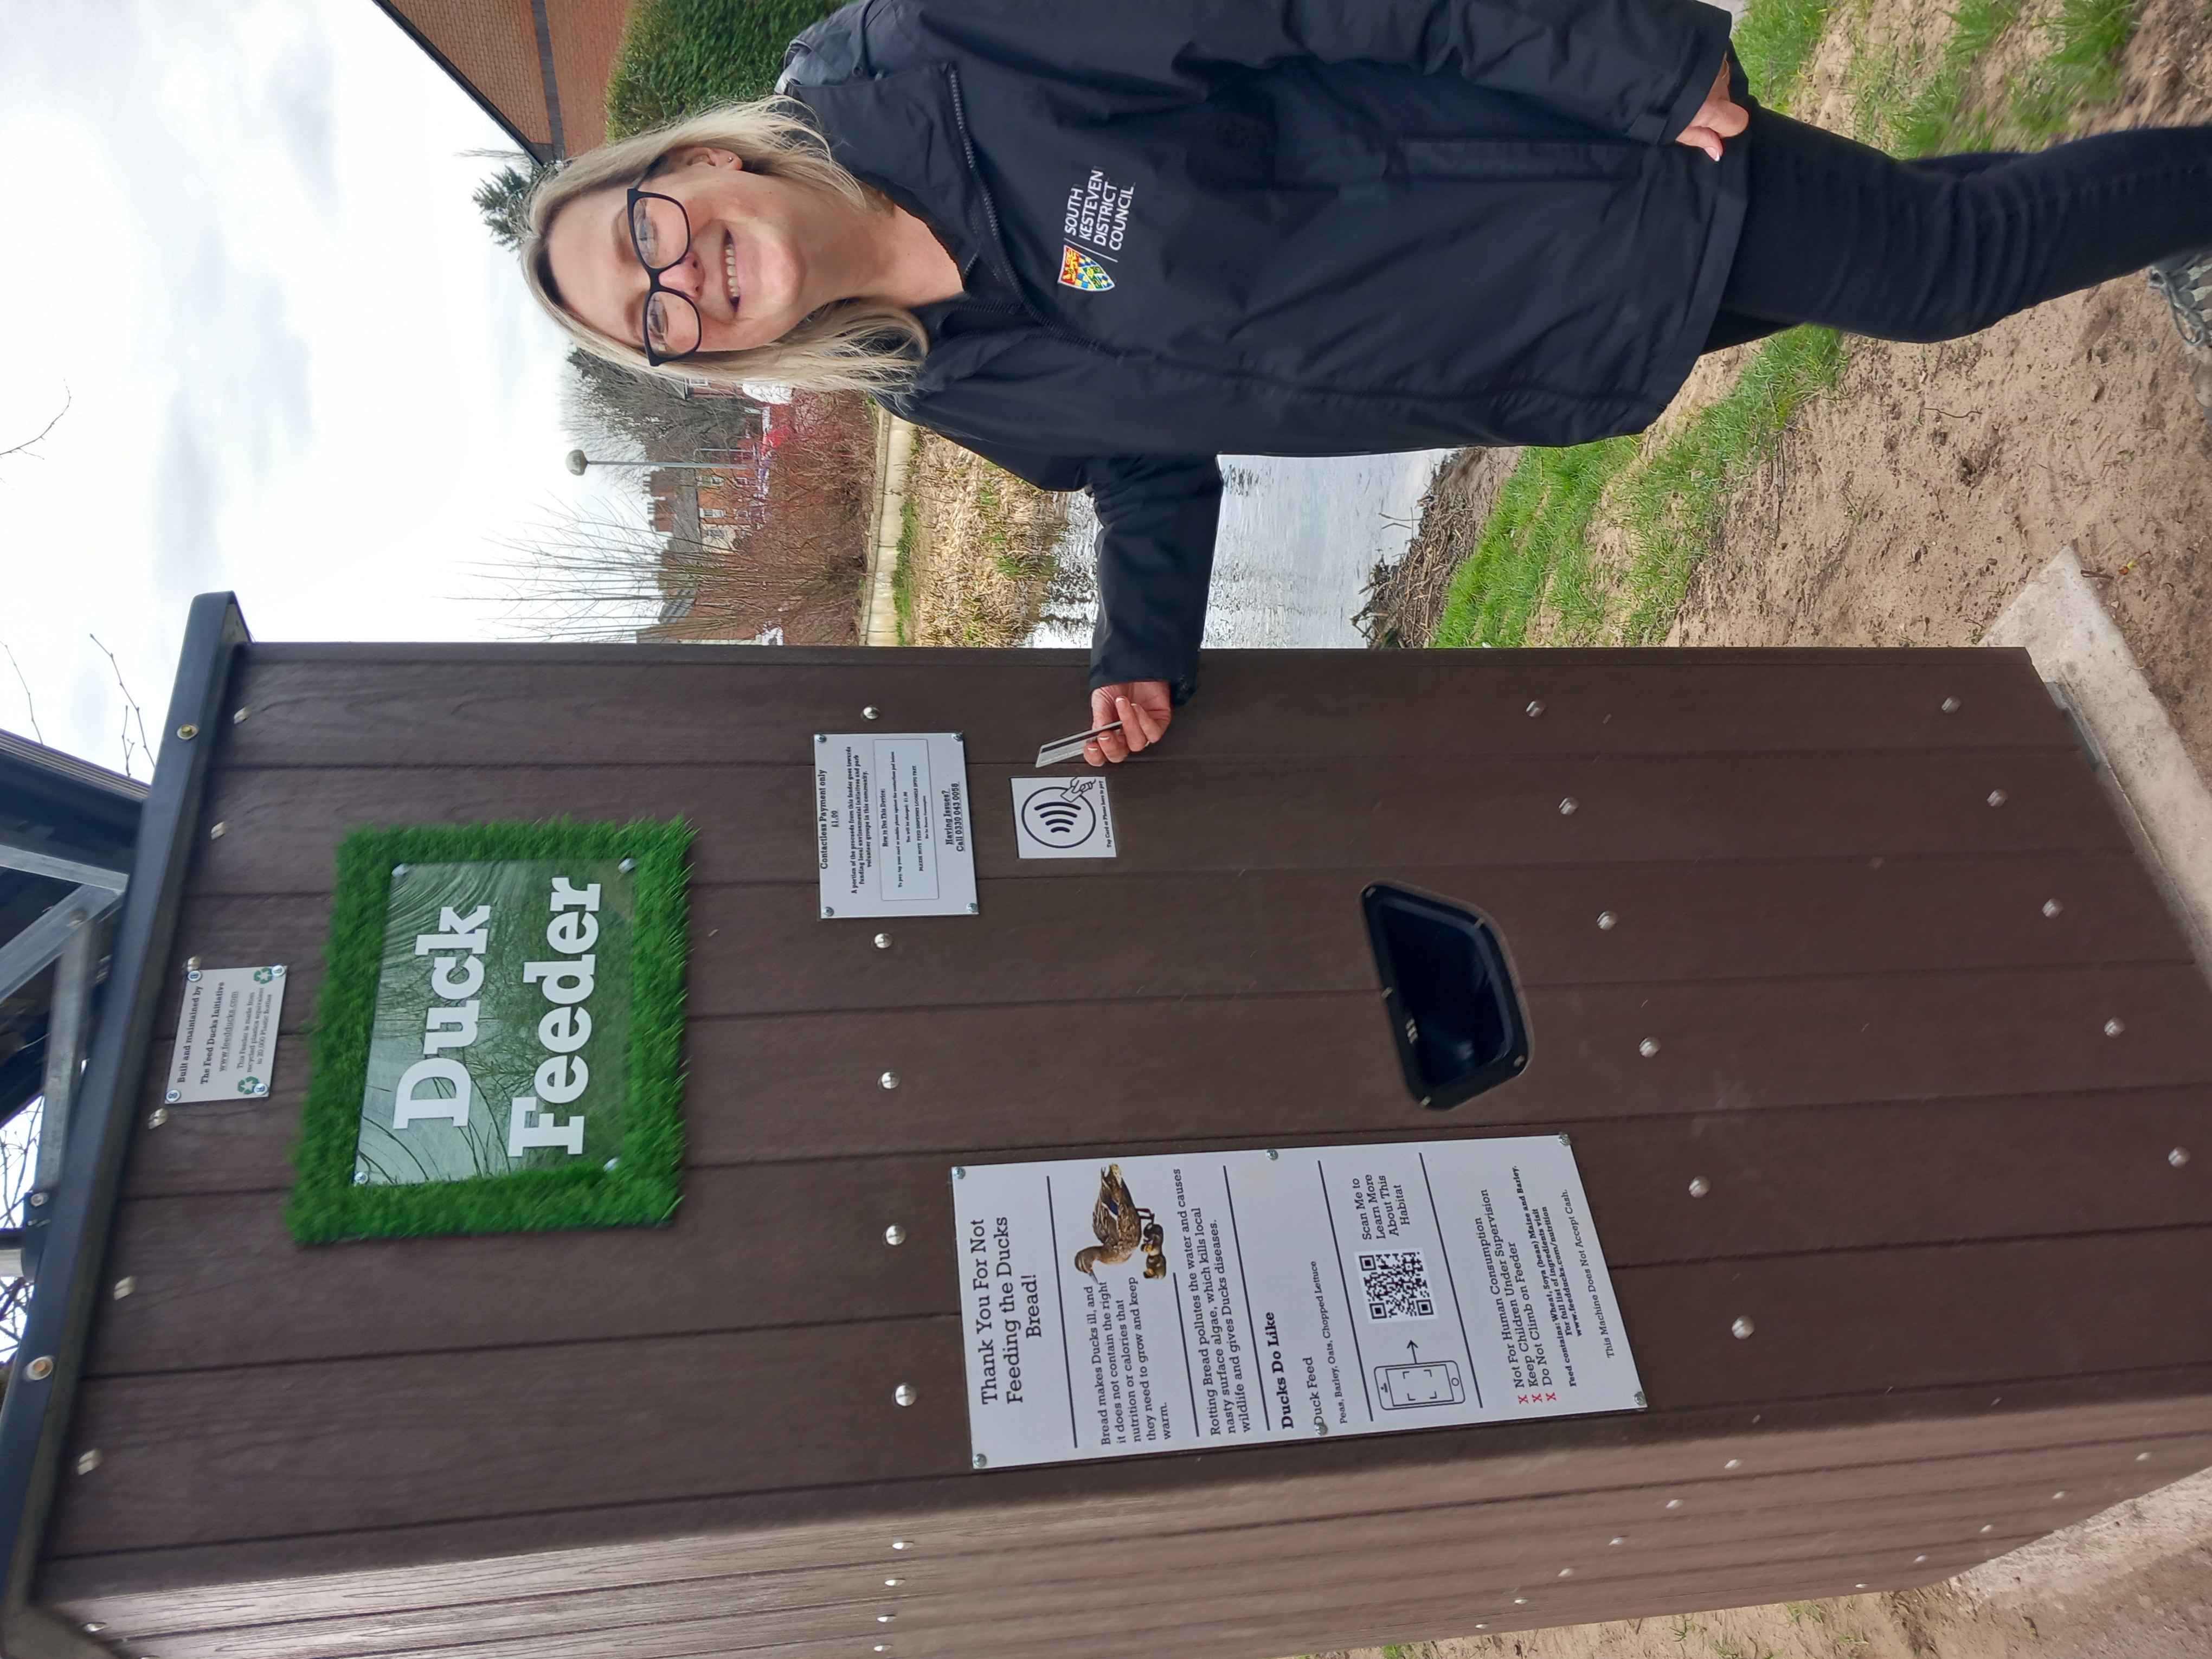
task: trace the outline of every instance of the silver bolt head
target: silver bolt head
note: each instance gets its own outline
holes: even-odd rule
[[[1724,1462],[1724,1470],[1735,1470],[1741,1467],[1741,1459],[1731,1458]]]
[[[187,723],[179,726],[176,730],[176,735],[181,740],[191,741],[198,735],[198,727],[194,724]]]
[[[1269,1161],[1279,1161],[1280,1154],[1279,1149],[1270,1149],[1267,1150],[1267,1156]]]
[[[877,1615],[877,1623],[886,1624],[895,1621],[896,1615],[892,1613],[884,1613]]]
[[[624,872],[635,872],[636,862],[634,857],[625,857],[618,861],[618,870]]]
[[[2046,901],[2041,908],[2043,915],[2047,918],[2055,917],[2062,912],[2063,907],[2061,902],[2054,898]]]
[[[951,1173],[955,1180],[964,1179],[968,1172],[964,1166],[952,1166]]]
[[[234,711],[232,718],[234,725],[242,724],[250,717],[250,708],[241,707]]]
[[[904,1243],[908,1233],[902,1225],[894,1224],[884,1228],[884,1239],[887,1246],[896,1247]]]
[[[884,1583],[886,1588],[894,1588],[902,1585],[904,1581],[901,1578],[896,1577],[885,1577]]]
[[[971,1460],[971,1467],[977,1469],[981,1469],[988,1467],[988,1456],[984,1454],[979,1452],[973,1454]]]
[[[862,713],[865,719],[872,721],[879,719],[879,709],[875,706],[871,705],[864,707]]]
[[[1738,1340],[1748,1340],[1754,1333],[1756,1328],[1754,1322],[1748,1316],[1740,1316],[1734,1320],[1730,1327],[1731,1334]]]
[[[209,835],[210,839],[219,839],[228,834],[228,825],[226,821],[219,821],[210,827]]]
[[[967,914],[973,915],[979,914],[979,903],[971,901],[966,907]]]
[[[392,866],[392,874],[395,878],[405,876],[409,872],[410,866],[404,862]]]
[[[822,906],[821,910],[821,916],[826,919],[834,917],[836,913],[833,908],[829,906]]]
[[[1577,798],[1570,796],[1563,799],[1559,805],[1558,811],[1561,816],[1571,816],[1578,811],[1579,803]]]
[[[149,1116],[149,1127],[158,1128],[165,1125],[170,1117],[166,1107],[156,1108]],[[174,1099],[178,1091],[172,1091],[169,1097]]]
[[[1655,1056],[1660,1052],[1661,1045],[1656,1039],[1646,1037],[1638,1043],[1638,1054],[1644,1057],[1648,1058]]]
[[[203,958],[196,954],[187,957],[185,964],[188,971],[197,971],[203,966]]]
[[[181,1097],[179,1090],[170,1090],[165,1092],[165,1101],[173,1103],[179,1103]],[[157,1111],[153,1121],[155,1127],[159,1127],[160,1123],[166,1121],[166,1113]]]
[[[1957,713],[1961,704],[1956,696],[1946,696],[1940,705],[1942,712],[1948,714]]]
[[[1692,1178],[1688,1184],[1688,1193],[1694,1198],[1701,1198],[1710,1192],[1710,1185],[1706,1178],[1700,1176]]]
[[[92,1449],[82,1453],[76,1461],[76,1470],[81,1475],[90,1474],[99,1467],[102,1460],[102,1455],[97,1449]]]
[[[894,1072],[885,1071],[881,1075],[879,1079],[880,1086],[885,1090],[896,1090],[899,1085],[899,1079]]]
[[[612,1171],[618,1168],[620,1161],[618,1156],[606,1160],[602,1167],[606,1170]]]
[[[365,1185],[369,1184],[369,1176],[366,1170],[358,1170],[354,1176],[354,1184],[360,1185]]]
[[[2110,1037],[2115,1037],[2124,1033],[2125,1027],[2124,1022],[2117,1018],[2107,1019],[2103,1027],[2104,1034]]]
[[[34,1191],[29,1194],[27,1202],[33,1207],[43,1207],[47,1201],[47,1194],[42,1191]]]
[[[2179,1168],[2190,1163],[2191,1154],[2185,1147],[2176,1146],[2170,1151],[2166,1156],[2166,1160],[2172,1167]]]
[[[1533,718],[1540,716],[1545,711],[1545,703],[1540,699],[1530,701],[1527,706],[1526,712],[1528,717]]]
[[[910,1547],[909,1540],[893,1540],[890,1547],[895,1551],[904,1551]]]
[[[910,1384],[902,1383],[894,1388],[893,1395],[896,1403],[901,1407],[909,1407],[915,1403],[918,1397],[917,1392]]]
[[[55,1364],[50,1356],[40,1356],[32,1359],[26,1368],[27,1374],[32,1381],[43,1381],[52,1376]]]
[[[2005,804],[2008,797],[2004,790],[2001,788],[1991,790],[1986,798],[1988,805],[1992,807],[1999,807]]]
[[[887,950],[891,948],[893,942],[892,936],[887,933],[878,933],[873,939],[874,947],[879,950]]]
[[[105,1630],[108,1626],[102,1621],[88,1621],[84,1624],[82,1627],[87,1632],[96,1633]]]
[[[1596,925],[1601,931],[1610,931],[1617,926],[1618,918],[1614,912],[1608,910],[1600,912],[1596,921]]]
[[[134,1293],[136,1287],[135,1276],[125,1275],[115,1281],[112,1289],[112,1297],[117,1300],[124,1299]]]

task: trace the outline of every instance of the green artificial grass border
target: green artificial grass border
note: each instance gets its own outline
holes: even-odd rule
[[[311,1066],[286,1224],[302,1243],[346,1239],[665,1224],[678,1204],[683,1141],[680,1109],[690,826],[677,819],[592,824],[559,819],[352,830],[339,846],[325,976],[309,1039]],[[625,857],[635,859],[631,1025],[621,1152],[617,1167],[535,1170],[438,1183],[365,1187],[352,1182],[392,868],[397,864]]]

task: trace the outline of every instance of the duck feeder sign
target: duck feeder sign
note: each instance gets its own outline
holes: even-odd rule
[[[682,945],[681,827],[552,824],[357,833],[341,852],[342,875],[294,1222],[302,1238],[375,1233],[494,1231],[663,1219],[674,1200],[674,1073]],[[524,857],[469,856],[509,849]]]
[[[1553,1136],[1152,1156],[1109,1163],[1015,1164],[957,1170],[953,1185],[962,1260],[970,1434],[979,1466],[994,1468],[1642,1408],[1644,1399],[1568,1138]]]

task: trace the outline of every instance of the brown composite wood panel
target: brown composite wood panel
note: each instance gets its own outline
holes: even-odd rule
[[[225,728],[177,955],[294,966],[273,1098],[169,1109],[149,1078],[111,1262],[134,1293],[104,1304],[69,1450],[103,1454],[60,1495],[40,1593],[168,1658],[845,1654],[893,1629],[906,1655],[1152,1650],[1213,1659],[1870,1583],[1922,1583],[2212,1456],[2212,1162],[2167,1160],[2212,1122],[2212,1002],[2061,715],[2018,653],[1563,653],[1218,654],[1164,752],[1110,775],[1121,855],[1109,865],[1018,860],[1006,782],[1081,709],[1076,659],[1059,653],[359,647],[251,649]],[[951,1163],[1559,1130],[1571,1133],[1651,1407],[1645,1413],[981,1474],[969,1468],[945,1191]],[[280,1230],[336,843],[349,826],[555,814],[685,816],[695,823],[685,1206],[664,1230],[292,1247]],[[811,734],[963,730],[983,907],[977,917],[826,924],[814,912]],[[1528,1073],[1448,1115],[1419,1113],[1397,1077],[1357,902],[1371,879],[1397,880],[1481,906],[1512,951],[1534,1036]]]
[[[1479,767],[1428,757],[1314,758],[1293,767],[1250,761],[1152,763],[1118,770],[1110,780],[1119,839],[1115,875],[1350,867],[1368,875],[1462,866],[2067,852],[2128,853],[2130,844],[2081,757],[2070,749],[2006,751],[1507,757]],[[196,865],[194,894],[325,890],[337,841],[353,825],[568,814],[592,818],[681,815],[714,830],[694,847],[694,876],[703,883],[809,879],[815,870],[810,764],[793,763],[548,770],[519,768],[224,771],[211,783],[210,815],[228,826]],[[1066,883],[1016,853],[1007,780],[1033,769],[970,762],[978,878]]]
[[[908,1493],[848,1492],[848,1518],[822,1520],[804,1495],[760,1503],[757,1525],[734,1531],[727,1514],[696,1504],[443,1526],[58,1559],[44,1569],[51,1595],[140,1625],[163,1617],[171,1627],[225,1627],[275,1616],[324,1617],[732,1576],[748,1577],[811,1569],[972,1571],[976,1564],[1089,1545],[1101,1532],[1157,1536],[1271,1527],[1285,1515],[1279,1478],[1162,1494],[1146,1459],[1090,1466],[1082,1504],[1060,1503],[1066,1472],[1024,1472],[927,1485]],[[2196,1436],[2212,1426],[2212,1368],[2136,1378],[2142,1398],[2105,1398],[2067,1382],[2014,1386],[1995,1409],[1986,1389],[1893,1393],[1854,1401],[1502,1425],[1491,1431],[1480,1462],[1439,1462],[1422,1437],[1315,1446],[1296,1514],[1326,1518],[1460,1506],[1477,1481],[1484,1501],[1616,1494],[1641,1516],[1696,1520],[1711,1492],[1737,1480],[1789,1471],[1837,1477],[1869,1490],[1894,1480],[1925,1491],[1975,1483],[1944,1471],[1988,1453],[2034,1469],[2075,1449],[2158,1485],[2198,1467]]]
[[[1419,886],[1480,908],[1514,945],[1516,970],[1527,984],[1638,981],[2188,959],[2187,947],[2139,865],[2115,854],[1791,860],[1423,869]],[[822,926],[812,883],[696,884],[691,917],[703,960],[690,1002],[694,1016],[1165,995],[1275,994],[1288,991],[1371,989],[1376,982],[1358,898],[1368,871],[1126,875],[994,884],[988,927],[896,928],[892,949],[876,949],[869,929]],[[294,964],[285,1029],[303,1029],[312,1008],[329,915],[326,893],[238,896],[209,907],[176,953],[215,963],[280,960]],[[744,948],[725,956],[702,948],[726,932]],[[1047,957],[1065,958],[1044,983],[1034,966]],[[1210,927],[1187,931],[1184,920],[1202,904]],[[1170,933],[1184,934],[1172,952],[1159,949]]]
[[[72,1611],[129,1626],[134,1640],[174,1659],[219,1653],[242,1659],[281,1653],[307,1638],[322,1655],[408,1651],[443,1644],[770,1612],[810,1613],[854,1603],[868,1612],[896,1607],[902,1629],[1005,1616],[1046,1597],[1071,1610],[1090,1596],[1111,1597],[1133,1577],[1157,1582],[1194,1557],[1260,1577],[1239,1579],[1244,1591],[1302,1583],[1358,1584],[1377,1560],[1405,1580],[1445,1574],[1467,1594],[1557,1588],[1563,1565],[1585,1590],[1609,1578],[1703,1568],[1757,1544],[1761,1560],[1847,1553],[1862,1563],[1919,1553],[1943,1543],[2016,1536],[2046,1513],[2088,1513],[2132,1466],[2125,1447],[2051,1448],[2028,1470],[2012,1455],[1893,1468],[1877,1487],[1861,1470],[1745,1477],[1699,1488],[1695,1511],[1662,1510],[1655,1495],[1610,1492],[1292,1520],[1277,1525],[1166,1534],[1105,1528],[1117,1575],[1100,1583],[1097,1541],[895,1563],[902,1595],[883,1595],[884,1562],[736,1577],[684,1578],[325,1618],[298,1633],[265,1626],[260,1637],[237,1623],[141,1627],[151,1607],[131,1597],[76,1602]],[[2176,1465],[2212,1461],[2212,1436],[2198,1434],[2160,1447]]]
[[[945,1260],[953,1251],[941,1159],[908,1157],[694,1169],[679,1220],[672,1227],[472,1239],[367,1241],[339,1250],[296,1247],[284,1232],[276,1191],[132,1200],[123,1209],[110,1261],[136,1288],[104,1321],[88,1366],[94,1376],[197,1369],[206,1364],[209,1321],[222,1318],[236,1350],[261,1362],[779,1326],[959,1310]],[[2145,1095],[1858,1108],[1842,1137],[1832,1109],[1705,1114],[1644,1121],[1591,1120],[1568,1124],[1607,1259],[1614,1269],[1669,1261],[2212,1224],[2212,1180],[2166,1155],[2212,1126],[2202,1097],[2171,1089]],[[886,1247],[883,1229],[895,1222],[907,1231],[903,1246]],[[182,1145],[194,1126],[173,1122],[163,1145]],[[662,1287],[649,1299],[630,1293],[641,1282]]]
[[[372,647],[349,659],[256,647],[234,687],[252,717],[228,737],[228,767],[320,765],[509,764],[520,754],[563,766],[789,759],[790,736],[868,728],[862,707],[878,708],[880,731],[961,730],[972,762],[1024,763],[1083,711],[1079,658],[1046,653],[969,656],[878,652],[859,659],[805,662],[787,651],[737,647],[589,657],[450,648],[412,656]],[[1391,653],[1353,659],[1330,651],[1215,654],[1206,665],[1206,695],[1179,715],[1173,752],[1196,762],[1237,757],[1528,753],[2072,746],[2063,718],[2011,652],[1799,653],[1540,651],[1485,659]],[[1328,694],[1299,698],[1296,720],[1282,718],[1284,692],[1302,684]]]
[[[102,1450],[105,1484],[129,1486],[131,1504],[62,1508],[50,1544],[59,1554],[232,1540],[258,1534],[362,1529],[604,1503],[641,1503],[948,1476],[968,1465],[959,1320],[944,1317],[435,1353],[105,1378],[82,1387],[77,1443]],[[2212,1229],[1696,1263],[1616,1271],[1623,1321],[1651,1403],[1661,1411],[1985,1382],[1996,1385],[2102,1370],[2212,1364]],[[1474,1454],[1486,1429],[1425,1431],[1439,1459]],[[1156,1464],[1162,1483],[1207,1480],[1210,1466],[1174,1458]],[[593,1459],[548,1458],[545,1447],[590,1442]],[[1760,1328],[1751,1342],[1729,1337],[1731,1321],[1748,1314]],[[208,1472],[219,1470],[231,1504],[210,1502]],[[920,1390],[910,1409],[891,1401],[900,1382]]]

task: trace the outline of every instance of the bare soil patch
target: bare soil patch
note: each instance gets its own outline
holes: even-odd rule
[[[1378,565],[1369,581],[1367,602],[1354,619],[1376,647],[1425,647],[1432,641],[1453,572],[1474,548],[1500,487],[1521,461],[1522,448],[1473,447],[1459,450],[1441,465],[1421,501],[1418,530],[1404,556],[1395,563]]]

